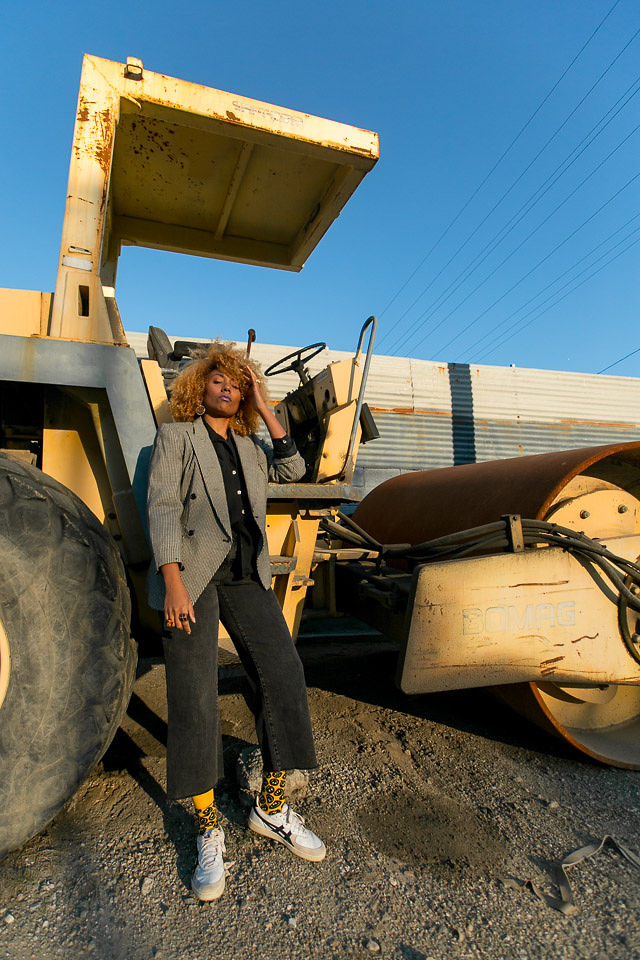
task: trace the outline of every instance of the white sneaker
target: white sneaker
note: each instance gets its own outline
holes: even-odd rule
[[[257,797],[249,817],[248,825],[251,830],[255,832],[285,845],[301,858],[311,861],[322,861],[326,854],[326,847],[319,837],[306,827],[304,819],[296,813],[285,803],[279,812],[270,815],[261,810]]]
[[[197,837],[198,863],[191,882],[192,890],[201,901],[212,901],[217,899],[223,894],[225,883],[225,873],[223,856],[226,852],[223,828],[211,828],[203,835]]]

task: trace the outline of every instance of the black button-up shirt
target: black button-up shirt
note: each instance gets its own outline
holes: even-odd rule
[[[220,435],[203,419],[220,464],[225,491],[233,540],[229,554],[215,575],[214,580],[221,582],[255,579],[257,575],[256,570],[256,558],[261,535],[251,509],[241,464],[234,438],[233,431],[229,430],[227,439]],[[292,456],[297,450],[291,437],[286,436],[272,441],[276,459]]]

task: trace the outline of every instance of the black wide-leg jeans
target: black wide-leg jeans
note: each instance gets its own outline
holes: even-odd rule
[[[193,607],[197,623],[191,625],[191,635],[177,629],[165,630],[163,637],[168,701],[167,792],[171,798],[183,798],[204,793],[216,785],[223,774],[222,745],[218,697],[218,624],[221,620],[233,641],[247,675],[258,740],[265,770],[309,769],[317,766],[303,667],[274,593],[254,581],[222,584],[211,581]]]

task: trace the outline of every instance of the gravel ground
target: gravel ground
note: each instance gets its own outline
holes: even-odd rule
[[[383,957],[398,960],[572,958],[640,958],[640,872],[611,847],[570,870],[578,914],[566,917],[533,895],[530,880],[548,897],[555,897],[554,864],[564,853],[609,833],[640,853],[640,774],[596,766],[527,724],[483,691],[405,698],[393,688],[394,652],[387,642],[301,642],[321,766],[294,805],[328,844],[326,861],[311,865],[245,830],[246,798],[235,783],[239,756],[254,740],[252,722],[243,697],[241,676],[235,668],[222,669],[221,698],[227,779],[217,795],[227,839],[229,870],[224,898],[213,904],[200,904],[190,895],[189,879],[195,863],[195,829],[189,803],[169,803],[164,794],[165,707],[163,666],[155,660],[143,660],[129,714],[102,763],[47,829],[0,865],[0,956],[14,960],[93,957],[114,960],[203,960],[210,957],[282,958]]]

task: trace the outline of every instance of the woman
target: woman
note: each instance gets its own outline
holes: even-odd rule
[[[224,833],[218,821],[213,790],[223,771],[217,684],[217,622],[221,620],[231,636],[247,674],[264,771],[262,788],[249,814],[249,828],[284,845],[304,859],[318,861],[325,857],[325,845],[283,801],[287,768],[315,768],[316,762],[303,669],[273,591],[265,524],[268,480],[297,481],[304,475],[305,463],[264,399],[257,368],[228,346],[215,342],[206,357],[191,364],[175,379],[169,403],[176,422],[159,427],[149,468],[148,521],[153,558],[149,579],[150,606],[163,610],[168,709],[167,792],[173,798],[192,796],[198,819],[198,864],[192,879],[192,889],[201,900],[215,900],[224,892]],[[255,436],[260,417],[269,430],[274,453]]]

